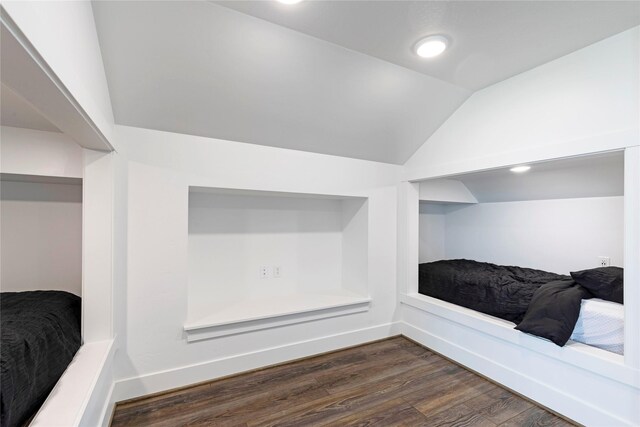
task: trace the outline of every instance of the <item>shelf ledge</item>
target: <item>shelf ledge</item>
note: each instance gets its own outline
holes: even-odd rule
[[[328,300],[319,295],[296,296],[297,301],[301,301],[300,308],[291,308],[279,311],[273,310],[250,316],[243,317],[235,316],[226,319],[214,315],[184,325],[184,330],[186,334],[187,342],[193,342],[208,339],[240,334],[254,331],[334,317],[364,312],[369,310],[371,302],[371,297],[335,296],[330,296]],[[251,312],[250,308],[255,307],[256,303],[269,307],[268,301],[252,300],[233,304],[230,308],[240,312]],[[296,305],[291,303],[291,307]]]

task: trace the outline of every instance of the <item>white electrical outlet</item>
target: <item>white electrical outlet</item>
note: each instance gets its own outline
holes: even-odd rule
[[[268,266],[261,266],[259,272],[260,278],[262,279],[266,279],[272,277],[272,268]]]
[[[599,257],[598,258],[599,261],[598,266],[601,267],[606,267],[610,266],[611,262],[610,257],[601,256]]]
[[[279,266],[274,266],[273,269],[273,276],[274,278],[278,278],[281,277],[282,273],[282,268]]]

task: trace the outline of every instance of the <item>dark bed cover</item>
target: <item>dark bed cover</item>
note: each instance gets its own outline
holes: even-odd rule
[[[31,291],[27,292],[0,292],[0,313],[1,343],[0,426],[5,427],[20,426],[38,410],[75,355],[81,344],[80,322],[81,316],[81,298],[70,293],[61,291]]]
[[[469,260],[461,259],[459,260],[446,260],[420,264],[419,269],[419,292],[423,294],[517,323],[523,319],[534,293],[541,285],[558,280],[571,280],[571,277],[533,269],[510,266],[503,266]]]
[[[561,346],[568,340],[578,318],[581,300],[592,297],[588,291],[575,283],[571,277],[534,269],[511,266],[503,266],[470,260],[458,259],[419,264],[419,293],[436,298],[516,323],[517,329],[546,338]]]

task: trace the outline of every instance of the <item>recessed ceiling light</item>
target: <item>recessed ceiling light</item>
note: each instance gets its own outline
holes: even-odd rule
[[[443,53],[446,49],[448,45],[448,40],[446,37],[439,35],[432,35],[434,36],[429,36],[418,41],[415,46],[415,53],[419,56],[425,58],[430,58],[435,57]]]
[[[303,0],[276,0],[279,2],[283,4],[291,5],[296,4],[301,2]]]
[[[531,167],[527,165],[523,165],[519,166],[513,167],[509,170],[512,172],[517,173],[522,173],[527,171],[531,169]]]

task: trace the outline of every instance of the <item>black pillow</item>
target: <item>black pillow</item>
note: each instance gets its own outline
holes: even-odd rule
[[[569,339],[575,327],[580,311],[582,299],[586,299],[594,297],[588,291],[571,280],[563,280],[547,283],[537,289],[532,298],[524,318],[514,329],[547,339],[559,346],[564,346]]]
[[[584,270],[570,273],[572,277],[577,283],[590,291],[595,297],[614,302],[623,304],[623,268],[617,267],[600,267],[598,268]]]

